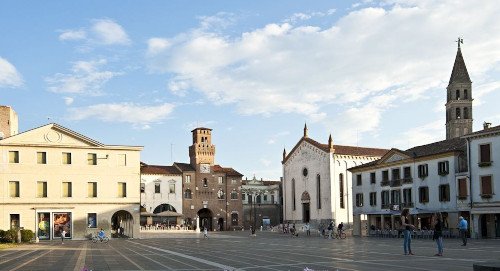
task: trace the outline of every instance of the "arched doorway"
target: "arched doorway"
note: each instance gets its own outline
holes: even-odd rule
[[[310,221],[310,196],[308,192],[306,191],[304,191],[301,196],[302,208],[302,221],[306,223]]]
[[[224,229],[224,220],[223,218],[219,218],[218,221],[218,231],[223,231]]]
[[[112,237],[117,238],[132,238],[133,236],[133,217],[129,212],[124,210],[121,210],[116,212],[112,215],[111,222]]]
[[[202,231],[205,226],[210,232],[212,229],[212,221],[213,217],[212,212],[211,210],[207,208],[203,208],[198,211],[199,223],[198,227],[199,227]]]
[[[154,209],[153,213],[155,214],[160,213],[165,211],[169,211],[176,212],[176,210],[172,205],[168,204],[160,204]]]

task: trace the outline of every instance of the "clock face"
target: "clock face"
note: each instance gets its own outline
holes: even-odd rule
[[[203,173],[210,173],[210,164],[200,164],[200,172]]]

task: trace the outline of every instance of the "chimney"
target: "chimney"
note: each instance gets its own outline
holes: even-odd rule
[[[485,130],[490,128],[491,124],[492,123],[484,122],[483,123],[483,129]]]

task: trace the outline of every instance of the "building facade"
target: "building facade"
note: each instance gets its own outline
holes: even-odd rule
[[[2,169],[0,173],[0,197],[3,201],[0,205],[0,229],[18,228],[33,229],[38,239],[50,239],[59,238],[64,229],[67,233],[66,238],[83,239],[103,228],[109,234],[114,235],[120,227],[124,236],[133,237],[139,233],[139,209],[140,197],[139,193],[140,173],[139,165],[141,146],[130,146],[105,145],[62,126],[53,123],[1,139],[0,141],[0,162]]]
[[[303,136],[289,153],[283,152],[283,219],[285,223],[304,223],[309,222],[313,227],[317,227],[320,223],[328,223],[332,221],[336,224],[342,222],[347,225],[352,224],[352,213],[351,174],[347,169],[354,166],[374,161],[383,156],[388,150],[382,149],[335,145],[330,134],[328,144],[322,144],[308,137],[307,125],[305,126]]]
[[[490,127],[490,123],[485,123],[482,130],[464,136],[468,143],[469,159],[469,167],[470,169],[469,176],[464,178],[470,180],[470,185],[472,224],[472,231],[475,232],[477,237],[482,238],[500,238],[500,187],[498,179],[500,178],[500,156],[500,126]]]
[[[243,206],[243,225],[245,229],[249,229],[251,226],[258,230],[261,227],[265,229],[281,224],[282,220],[281,189],[281,181],[264,181],[263,179],[259,180],[254,177],[254,178],[250,180],[246,179],[242,181],[241,191]]]

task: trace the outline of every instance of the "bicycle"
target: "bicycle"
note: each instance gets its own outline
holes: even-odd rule
[[[110,238],[106,236],[102,237],[97,236],[99,235],[95,235],[91,237],[93,238],[91,239],[93,243],[97,243],[99,240],[102,244],[102,242],[104,243],[108,243],[109,239]]]
[[[340,235],[338,231],[338,230],[334,232],[333,237],[336,239],[346,239],[347,235],[346,234],[343,230],[340,231]]]

